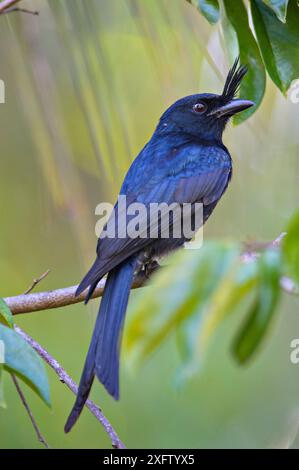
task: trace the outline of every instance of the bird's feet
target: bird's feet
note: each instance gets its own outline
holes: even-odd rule
[[[154,272],[160,267],[159,263],[155,260],[150,260],[144,264],[144,273],[146,278],[148,279],[153,273]]]

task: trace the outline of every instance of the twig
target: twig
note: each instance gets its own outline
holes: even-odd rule
[[[280,286],[282,290],[289,294],[291,294],[295,295],[299,294],[297,285],[296,284],[292,279],[286,276],[282,276],[280,279]],[[256,252],[246,252],[242,254],[242,261],[245,263],[249,263],[257,259],[260,255],[260,253]]]
[[[0,2],[0,14],[4,12],[6,10],[12,7],[21,0],[4,0]]]
[[[296,283],[290,278],[285,276],[282,276],[280,280],[280,285],[281,289],[285,291],[286,293],[291,294],[298,295],[298,287]]]
[[[33,415],[29,406],[21,389],[15,374],[11,373],[11,377],[14,384],[22,402],[27,412],[32,424],[38,439],[46,448],[49,448],[49,446],[45,439],[41,433]]]
[[[63,383],[76,395],[78,390],[78,386],[58,362],[58,361],[51,356],[42,346],[26,333],[19,327],[15,325],[14,328],[15,330],[39,355],[55,372],[58,376],[60,381]],[[89,399],[85,402],[85,405],[102,425],[109,436],[111,440],[113,447],[119,449],[124,449],[125,447],[110,423],[96,404]]]
[[[272,247],[279,247],[281,244],[284,238],[287,234],[287,232],[282,232],[272,243]]]
[[[280,247],[283,240],[286,235],[286,232],[282,232],[277,238],[271,241],[265,242],[255,242],[257,241],[251,242],[245,242],[244,245],[245,249],[245,253],[252,254],[257,254],[258,251],[260,251],[264,250],[268,248],[278,248]]]
[[[4,0],[0,2],[0,15],[12,12],[21,12],[28,13],[33,15],[37,15],[40,13],[37,11],[32,11],[24,8],[14,7],[15,4],[21,1],[22,0]]]
[[[39,12],[37,11],[29,10],[24,8],[14,7],[13,8],[9,8],[5,10],[2,14],[4,14],[14,12],[20,12],[33,15],[39,15]]]
[[[34,279],[31,285],[24,293],[24,295],[28,295],[36,286],[36,285],[44,279],[50,272],[49,268],[48,270],[43,273],[39,278]]]
[[[264,243],[246,244],[247,250],[243,253],[241,258],[244,263],[249,263],[253,261],[258,258],[260,254],[257,249],[263,250],[267,248],[279,248],[283,240],[286,235],[286,232],[282,232],[276,239],[270,242]],[[289,294],[295,295],[299,294],[297,284],[290,278],[286,276],[282,276],[280,279],[280,286],[282,290]]]

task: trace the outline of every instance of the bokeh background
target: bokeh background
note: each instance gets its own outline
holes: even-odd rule
[[[221,92],[229,64],[224,50],[220,26],[211,27],[193,6],[182,0],[31,0],[21,5],[39,11],[39,16],[17,13],[0,16],[1,79],[6,83],[6,103],[0,105],[1,126],[0,191],[0,295],[4,297],[23,292],[37,276],[50,268],[52,273],[37,288],[47,290],[78,283],[94,258],[96,239],[94,228],[97,219],[93,211],[100,201],[113,202],[128,166],[152,133],[160,115],[173,101],[185,95],[200,92]],[[232,359],[228,346],[237,321],[234,315],[220,328],[213,341],[199,374],[179,389],[175,385],[175,376],[180,363],[175,340],[172,335],[154,355],[137,369],[128,367],[125,354],[122,358],[120,403],[115,403],[98,383],[93,386],[92,397],[101,407],[127,446],[132,448],[299,447],[299,365],[290,364],[290,341],[299,336],[298,300],[284,295],[272,333],[259,353],[249,365],[241,368]],[[287,220],[298,206],[299,187],[298,130],[299,106],[282,96],[268,80],[265,99],[256,114],[241,126],[228,128],[224,139],[234,158],[234,177],[230,188],[204,230],[204,239],[273,240],[285,227]],[[17,316],[16,323],[40,342],[62,364],[75,380],[79,378],[94,322],[98,301],[92,301],[88,307],[81,305]],[[111,446],[107,436],[93,416],[86,409],[72,433],[65,436],[63,426],[74,397],[48,368],[53,410],[49,410],[24,384],[23,390],[44,436],[53,448],[97,448]],[[0,448],[40,448],[39,444],[9,376],[5,373],[5,395],[7,409],[0,408]]]

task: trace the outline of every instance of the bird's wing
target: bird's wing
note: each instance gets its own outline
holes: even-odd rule
[[[158,168],[145,178],[141,189],[138,181],[139,193],[127,195],[127,203],[142,203],[148,210],[150,203],[178,204],[200,202],[207,205],[218,201],[228,185],[231,173],[230,157],[222,148],[218,151],[205,149],[205,152],[191,145],[189,149],[185,147],[181,150],[182,154],[176,155],[176,159],[167,167]],[[146,235],[154,229],[153,224],[157,223],[157,219],[153,217],[141,220],[142,230],[137,238],[126,237],[120,238],[100,238],[98,242],[96,261],[79,286],[78,293],[83,291],[87,286],[95,284],[110,270],[127,258],[143,249],[153,241]],[[120,209],[116,203],[114,216],[116,220],[125,220],[126,224],[137,215],[129,216],[123,212],[124,208]],[[214,160],[210,155],[214,151]]]

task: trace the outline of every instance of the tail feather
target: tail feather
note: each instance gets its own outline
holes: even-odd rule
[[[67,421],[65,427],[65,432],[69,432],[77,420],[81,412],[88,397],[95,374],[107,390],[115,399],[119,399],[119,355],[122,329],[130,291],[137,260],[136,255],[125,261],[112,270],[108,275],[103,296],[90,345],[81,378],[75,403]]]
[[[82,410],[89,395],[94,379],[95,375],[94,370],[94,358],[96,347],[96,340],[95,336],[93,336],[86,359],[79,385],[76,398],[75,403],[68,418],[64,428],[65,432],[68,433],[76,422],[81,413]]]
[[[98,378],[108,391],[115,399],[119,399],[119,357],[122,329],[134,272],[136,264],[136,257],[121,264],[119,268],[115,269],[108,274],[109,282],[113,286],[106,298],[107,302],[100,328],[98,345],[95,360],[95,372]]]
[[[93,294],[92,293],[97,284],[105,274],[108,271],[105,271],[104,267],[105,266],[100,263],[98,258],[97,257],[94,263],[90,269],[84,277],[81,282],[77,288],[75,295],[76,296],[80,295],[83,291],[89,287],[90,287],[89,291],[89,295]],[[92,292],[91,291],[91,287],[93,288]]]
[[[92,296],[94,291],[96,288],[99,281],[98,280],[96,281],[90,285],[88,292],[85,298],[84,302],[85,306],[89,301]]]

